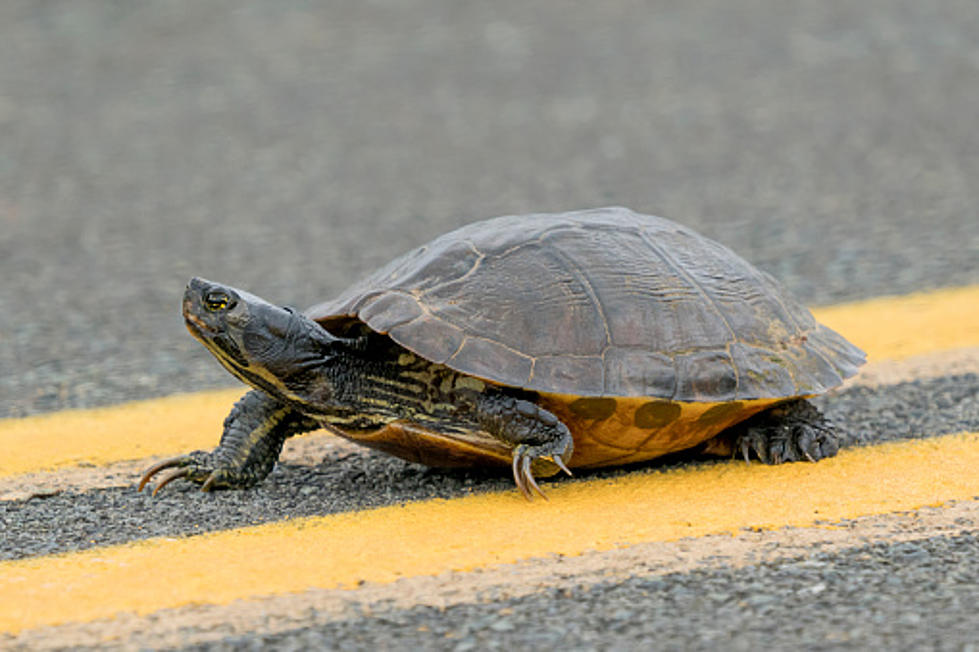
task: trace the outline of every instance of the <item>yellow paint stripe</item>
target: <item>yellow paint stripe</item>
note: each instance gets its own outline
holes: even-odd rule
[[[223,420],[232,404],[245,390],[237,389],[191,395],[183,395],[101,409],[69,411],[24,419],[0,420],[0,449],[6,453],[0,457],[0,477],[80,465],[100,465],[116,461],[177,454],[196,449],[210,449],[216,445]],[[842,333],[869,353],[871,359],[896,359],[913,355],[957,348],[979,346],[979,285],[897,297],[890,297],[814,310],[818,319]]]
[[[639,473],[616,479],[549,485],[550,502],[527,503],[516,491],[451,500],[437,500],[272,524],[179,539],[164,539],[29,560],[0,563],[0,631],[10,632],[69,621],[85,622],[123,612],[147,613],[193,603],[227,604],[236,599],[316,588],[354,587],[362,581],[387,583],[400,578],[468,570],[550,554],[573,555],[645,542],[738,531],[743,528],[778,528],[911,509],[979,496],[979,432],[844,451],[837,457],[814,464],[800,463],[771,467],[734,461],[675,471]]]
[[[199,448],[211,448],[216,444],[224,417],[243,389],[171,397],[96,410],[78,410],[24,419],[0,420],[0,450],[8,452],[0,458],[0,477],[83,464],[98,465],[116,461],[162,455],[172,455]],[[819,320],[842,333],[867,352],[872,360],[904,358],[911,355],[979,345],[979,285],[895,297],[889,297],[813,310]]]
[[[200,448],[214,448],[220,435],[222,424],[232,405],[246,390],[238,389],[180,395],[104,408],[68,411],[20,419],[0,420],[0,450],[5,451],[0,457],[0,477],[80,465],[101,465],[117,461],[164,455],[171,455]]]
[[[813,309],[813,313],[819,321],[839,332],[867,352],[869,360],[901,359],[916,355],[959,348],[979,346],[979,286],[967,286],[895,297],[886,297],[848,304]]]

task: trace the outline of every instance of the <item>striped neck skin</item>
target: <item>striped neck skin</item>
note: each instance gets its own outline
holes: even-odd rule
[[[208,346],[225,368],[242,381],[333,427],[348,431],[372,430],[398,419],[409,418],[416,422],[439,428],[450,422],[456,410],[453,395],[460,387],[460,374],[411,354],[381,335],[349,339],[336,339],[314,322],[302,317],[310,326],[300,343],[286,347],[290,353],[288,361],[278,358],[273,362],[241,364],[238,356],[213,344]],[[468,390],[482,389],[482,383],[479,388],[466,386]],[[327,336],[323,341],[320,332]]]
[[[230,373],[247,384],[313,417],[340,428],[368,429],[402,418],[434,424],[448,422],[456,409],[459,390],[480,392],[486,388],[482,382],[416,356],[383,335],[371,333],[348,338],[336,337],[310,318],[294,310],[273,305],[245,292],[195,278],[185,292],[184,315],[187,328],[218,360]]]

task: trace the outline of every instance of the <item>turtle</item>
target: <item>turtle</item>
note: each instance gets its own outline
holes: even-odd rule
[[[814,461],[837,454],[840,436],[809,399],[841,384],[865,362],[865,354],[835,331],[821,324],[768,273],[761,271],[724,246],[676,222],[615,207],[561,213],[505,216],[463,225],[393,260],[334,298],[303,311],[271,304],[242,290],[194,277],[182,297],[185,326],[233,375],[253,388],[230,410],[218,448],[169,458],[147,469],[139,482],[139,491],[163,470],[153,494],[177,478],[199,484],[202,490],[252,487],[269,475],[287,437],[322,428],[354,442],[432,467],[507,466],[524,497],[545,496],[535,478],[597,467],[632,464],[676,452],[753,457],[768,463]]]

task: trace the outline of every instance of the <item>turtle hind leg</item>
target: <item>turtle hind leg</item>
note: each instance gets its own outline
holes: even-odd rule
[[[735,454],[741,453],[747,462],[753,452],[765,464],[776,464],[798,461],[817,461],[824,458],[835,456],[839,448],[839,439],[834,429],[818,409],[807,400],[799,399],[783,403],[762,412],[730,428],[720,436],[730,439]]]

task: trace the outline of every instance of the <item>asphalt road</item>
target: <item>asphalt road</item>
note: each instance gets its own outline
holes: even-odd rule
[[[497,492],[511,489],[514,481],[507,473],[493,470],[435,470],[358,448],[328,452],[316,465],[282,463],[262,485],[245,491],[219,492],[203,497],[195,484],[175,483],[156,496],[135,492],[132,486],[108,487],[91,490],[70,490],[41,499],[9,502],[0,515],[0,522],[7,532],[0,543],[0,559],[20,559],[158,537],[183,536],[293,518],[339,513],[432,498],[457,498],[475,493]],[[979,431],[979,375],[971,374],[888,386],[886,393],[859,386],[816,402],[841,430],[844,446],[866,445],[888,440],[917,439],[967,431]],[[630,467],[577,472],[574,479],[561,478],[562,483],[617,477],[630,473],[670,469],[711,461],[680,456]]]
[[[0,416],[13,416],[226,385],[228,378],[183,331],[177,309],[183,286],[193,274],[237,285],[278,303],[307,307],[333,295],[383,261],[461,223],[495,215],[617,204],[679,220],[727,244],[783,281],[809,304],[974,282],[979,278],[979,234],[976,197],[979,162],[975,109],[979,104],[979,12],[973,2],[844,2],[582,3],[549,8],[522,3],[370,2],[349,4],[14,2],[0,5],[0,369]]]
[[[485,216],[617,204],[680,221],[726,244],[779,279],[808,304],[825,304],[930,288],[979,283],[979,6],[974,2],[622,2],[539,4],[517,2],[177,3],[13,0],[0,6],[0,417],[13,417],[233,385],[233,381],[183,329],[178,305],[186,279],[196,274],[242,287],[275,302],[303,307],[330,297],[379,264],[445,230]],[[827,591],[793,602],[782,594],[809,571],[790,562],[755,571],[688,573],[603,585],[570,596],[542,595],[439,614],[419,609],[282,634],[264,641],[285,648],[315,645],[374,647],[398,640],[456,649],[489,645],[624,649],[642,640],[673,647],[717,645],[696,615],[741,625],[723,630],[731,647],[790,647],[804,639],[814,648],[863,644],[967,650],[974,640],[975,581],[959,590],[933,581],[937,573],[973,573],[976,539],[969,533],[916,544],[912,552],[889,546],[820,558]],[[188,534],[195,523],[217,528],[289,515],[321,513],[507,484],[496,476],[440,474],[366,454],[337,465],[275,474],[263,489],[203,500],[179,487],[141,514],[133,508],[145,498],[107,489],[3,505],[5,559],[161,534]],[[887,432],[934,434],[979,428],[979,378],[969,374],[905,384],[884,394],[856,387],[827,404],[857,443]],[[350,479],[348,494],[314,499],[298,492],[324,472]],[[456,639],[411,638],[421,625],[436,631],[450,618]],[[504,630],[492,616],[503,608],[527,619]],[[52,534],[39,526],[47,521],[67,524]],[[251,639],[228,639],[227,646],[256,646]],[[838,582],[872,589],[837,592]],[[742,599],[752,607],[728,613]]]
[[[975,552],[979,544],[974,534],[969,534],[888,545],[861,546],[841,554],[767,563],[739,570],[704,570],[658,577],[638,577],[626,581],[555,589],[527,598],[438,609],[431,607],[373,614],[317,627],[255,637],[230,637],[219,643],[186,649],[302,650],[326,645],[341,650],[414,648],[451,650],[582,649],[625,651],[640,649],[688,650],[831,649],[902,649],[975,650],[975,624],[960,617],[964,605],[974,605],[979,596],[975,581],[979,568]],[[931,579],[922,583],[925,572]]]

